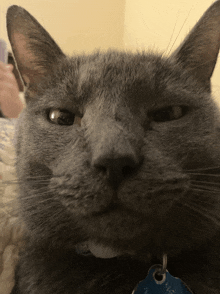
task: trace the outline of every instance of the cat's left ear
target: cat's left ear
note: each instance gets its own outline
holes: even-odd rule
[[[15,5],[8,8],[7,15],[7,27],[8,35],[11,45],[14,56],[20,73],[25,85],[28,86],[32,86],[32,88],[40,82],[40,80],[49,75],[53,70],[59,59],[65,56],[59,47],[45,29],[40,25],[36,19],[23,8]]]
[[[209,91],[210,87],[210,79],[214,70],[217,59],[220,46],[220,0],[218,0],[207,10],[192,30],[178,49],[170,56],[176,60],[176,61],[181,63],[183,67],[190,71]]]

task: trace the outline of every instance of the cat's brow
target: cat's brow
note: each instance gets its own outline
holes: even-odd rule
[[[79,98],[74,96],[75,95],[66,95],[66,93],[65,92],[63,96],[61,93],[55,93],[51,92],[51,95],[46,97],[46,100],[45,97],[47,95],[38,98],[38,99],[32,101],[31,106],[31,110],[34,111],[41,111],[41,110],[54,108],[55,109],[66,109],[75,113],[81,113],[80,109],[82,108],[82,103],[80,103]]]

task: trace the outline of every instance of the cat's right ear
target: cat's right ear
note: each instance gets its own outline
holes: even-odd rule
[[[184,41],[170,57],[172,60],[173,58],[191,73],[198,80],[210,91],[210,79],[214,70],[218,55],[220,46],[220,0],[214,2],[211,6],[204,14],[192,30],[188,35]]]
[[[37,84],[41,79],[43,77],[53,70],[54,66],[59,59],[65,56],[61,50],[44,28],[39,24],[37,20],[24,9],[18,6],[14,5],[8,8],[7,15],[7,28],[9,40],[11,44],[13,53],[17,64],[18,69],[24,82],[25,86],[33,85]]]

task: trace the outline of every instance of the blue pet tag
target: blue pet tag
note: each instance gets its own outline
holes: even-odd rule
[[[161,273],[163,268],[161,265],[155,265],[150,268],[150,269],[146,278],[138,284],[132,293],[133,294],[193,294],[183,282],[178,278],[173,277],[165,268],[164,273]]]

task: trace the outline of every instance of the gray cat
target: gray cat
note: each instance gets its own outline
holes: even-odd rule
[[[162,262],[163,255],[167,253],[169,274],[182,279],[195,294],[220,293],[220,133],[220,113],[211,95],[210,79],[217,59],[220,43],[220,1],[216,1],[207,11],[179,48],[169,57],[151,53],[128,53],[109,50],[105,53],[97,52],[90,55],[66,56],[40,24],[23,8],[11,5],[7,14],[8,33],[19,71],[26,87],[26,107],[19,119],[17,134],[17,170],[20,186],[20,214],[27,226],[26,245],[21,255],[17,273],[17,283],[14,293],[29,294],[131,294],[137,284],[144,279],[152,265]]]

